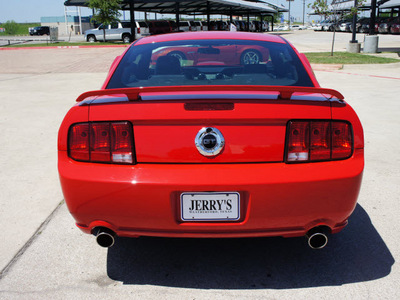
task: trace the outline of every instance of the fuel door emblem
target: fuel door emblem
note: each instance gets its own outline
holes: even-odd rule
[[[218,129],[211,127],[203,127],[197,134],[195,140],[195,144],[198,150],[202,155],[207,156],[215,156],[219,154],[223,150],[225,143],[224,137]]]

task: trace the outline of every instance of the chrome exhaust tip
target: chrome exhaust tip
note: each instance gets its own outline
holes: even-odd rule
[[[112,231],[106,228],[99,228],[94,231],[94,235],[96,236],[96,240],[99,246],[100,245],[102,247],[108,248],[113,246],[115,242],[115,233]]]
[[[327,244],[328,243],[328,239],[327,234],[331,232],[331,229],[327,226],[317,226],[319,227],[315,227],[308,231],[309,232],[305,235],[308,241],[308,245],[313,249],[320,249],[324,248]]]
[[[324,233],[320,232],[316,232],[308,236],[308,245],[313,249],[321,249],[325,247],[327,245],[328,241],[328,237]]]

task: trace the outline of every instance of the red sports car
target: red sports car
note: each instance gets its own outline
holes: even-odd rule
[[[85,232],[96,235],[98,243],[105,247],[112,246],[117,236],[132,237],[145,236],[207,238],[282,236],[286,237],[307,236],[311,248],[323,248],[327,242],[327,236],[343,229],[355,207],[361,183],[364,164],[363,128],[356,114],[338,91],[320,87],[306,58],[282,37],[263,34],[228,32],[193,32],[146,37],[135,42],[121,56],[116,58],[101,89],[82,94],[66,116],[59,130],[58,149],[60,180],[66,203],[79,228]],[[243,59],[245,53],[253,53],[258,58]]]

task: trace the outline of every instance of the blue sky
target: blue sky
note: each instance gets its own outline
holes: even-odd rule
[[[43,16],[64,16],[64,0],[11,0],[13,1],[5,0],[0,0],[0,22],[5,22],[8,20],[13,20],[17,22],[40,22],[40,18]],[[297,18],[298,21],[302,21],[303,0],[296,0],[291,3],[291,15]],[[269,0],[273,3],[286,5],[284,6],[287,7],[289,2],[280,0]],[[91,10],[87,9],[82,9],[82,15],[85,16],[91,14]],[[308,11],[307,4],[312,2],[312,0],[306,0],[306,12]],[[136,16],[143,19],[143,14]],[[285,13],[285,18],[287,18],[287,13]],[[307,22],[307,14],[305,19]],[[153,18],[154,15],[149,17]],[[70,9],[75,9],[71,7]]]

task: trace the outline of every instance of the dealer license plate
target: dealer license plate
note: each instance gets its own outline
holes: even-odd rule
[[[240,195],[236,192],[204,192],[200,193],[181,193],[181,219],[184,221],[232,221],[240,219]]]

